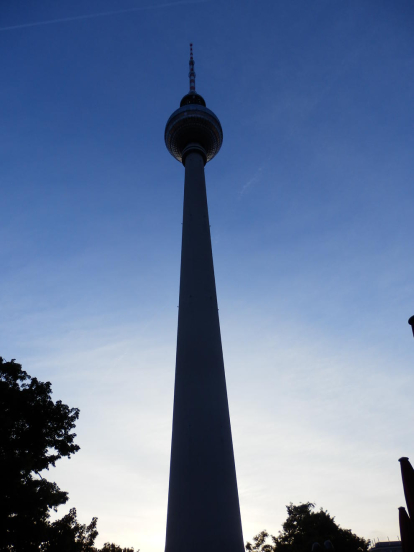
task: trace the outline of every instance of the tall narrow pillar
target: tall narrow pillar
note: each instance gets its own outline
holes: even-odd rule
[[[243,552],[244,548],[224,368],[213,263],[204,169],[204,165],[219,151],[222,141],[222,132],[219,120],[205,105],[203,98],[195,92],[194,61],[190,56],[190,93],[183,98],[180,108],[172,115],[167,123],[165,137],[167,148],[185,167],[184,206],[175,386],[171,458],[166,539],[166,552]]]

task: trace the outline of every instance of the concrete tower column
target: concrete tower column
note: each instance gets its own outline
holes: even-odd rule
[[[185,167],[183,227],[174,406],[166,542],[166,552],[243,552],[244,548],[223,359],[212,252],[204,170],[204,165],[219,151],[222,141],[221,126],[216,116],[206,108],[203,98],[195,92],[195,87],[183,98],[180,109],[174,112],[167,123],[165,138],[167,148]],[[190,56],[190,82],[195,84],[194,61]]]

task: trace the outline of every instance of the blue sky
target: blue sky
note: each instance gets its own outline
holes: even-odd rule
[[[245,541],[264,528],[276,534],[285,518],[285,504],[310,500],[329,510],[341,525],[367,538],[396,539],[398,532],[398,507],[404,502],[397,458],[414,454],[413,363],[414,345],[406,319],[414,313],[413,238],[414,9],[409,1],[256,0],[188,2],[137,0],[73,0],[69,2],[6,0],[0,5],[0,41],[3,54],[0,96],[1,190],[0,355],[17,359],[30,374],[53,383],[54,397],[82,410],[77,430],[81,451],[50,474],[71,497],[59,515],[74,505],[82,522],[98,516],[99,545],[108,540],[153,552],[164,547],[172,411],[184,169],[168,154],[163,142],[164,125],[188,88],[188,44],[194,42],[196,87],[221,121],[225,137],[221,152],[206,168],[213,248],[238,480]]]

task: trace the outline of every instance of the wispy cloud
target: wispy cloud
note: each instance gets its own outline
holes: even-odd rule
[[[28,28],[40,26],[50,25],[58,23],[71,22],[79,20],[91,19],[95,18],[134,12],[141,11],[151,10],[187,4],[199,4],[208,2],[210,0],[181,0],[174,2],[170,2],[154,5],[137,7],[133,8],[88,14],[50,20],[33,22],[10,26],[4,27],[0,27],[0,31],[8,31]]]
[[[253,177],[250,178],[242,187],[239,193],[239,197],[241,198],[248,190],[251,187],[260,181],[261,173],[263,168],[261,165],[257,170]]]

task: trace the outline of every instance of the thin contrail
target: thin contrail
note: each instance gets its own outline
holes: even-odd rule
[[[0,27],[0,31],[6,31],[48,25],[58,23],[74,21],[114,15],[131,12],[149,10],[180,5],[183,4],[200,4],[210,1],[208,0],[180,0],[175,2],[171,2],[150,6],[143,6],[121,10],[102,12],[93,14],[76,16],[51,20],[42,21],[23,24],[5,27]]]

